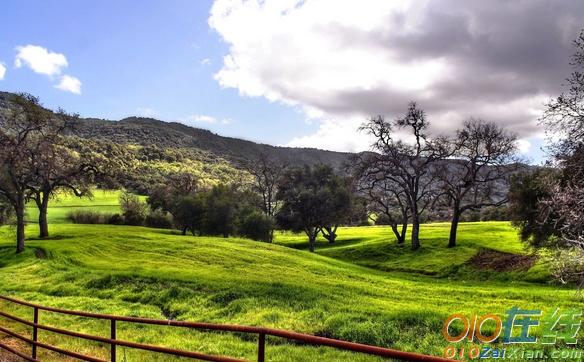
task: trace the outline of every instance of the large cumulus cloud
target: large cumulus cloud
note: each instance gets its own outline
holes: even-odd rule
[[[362,0],[358,1],[308,0],[261,1],[257,0],[215,0],[208,22],[230,46],[222,67],[215,77],[223,87],[236,88],[242,95],[262,97],[301,108],[309,119],[321,123],[317,133],[291,140],[289,144],[343,150],[358,150],[367,148],[368,138],[355,133],[355,128],[369,116],[379,114],[395,117],[404,111],[409,100],[416,100],[428,112],[435,132],[451,132],[469,117],[481,117],[506,125],[525,140],[538,136],[537,118],[547,100],[559,92],[562,79],[568,75],[572,42],[583,25],[584,1],[520,0],[516,1],[394,0]]]

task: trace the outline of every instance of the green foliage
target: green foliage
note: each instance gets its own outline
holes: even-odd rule
[[[550,198],[552,194],[553,185],[559,180],[560,175],[558,171],[548,168],[539,168],[531,172],[522,173],[517,175],[512,178],[509,194],[509,205],[508,212],[514,226],[518,228],[520,232],[521,239],[530,245],[538,247],[548,245],[551,240],[558,232],[555,228],[554,224],[545,220],[545,214],[541,206],[541,202]]]
[[[351,212],[352,201],[350,192],[345,181],[334,173],[331,167],[322,165],[313,167],[294,168],[285,172],[281,181],[277,197],[283,203],[277,215],[278,224],[283,228],[297,232],[304,231],[309,238],[310,248],[312,251],[314,239],[321,229],[336,226],[346,221]]]
[[[139,197],[131,193],[124,191],[120,196],[120,207],[122,211],[122,215],[124,219],[124,224],[129,225],[139,226],[143,225],[148,211],[147,204],[141,201]]]
[[[152,210],[147,214],[145,220],[145,226],[153,228],[167,229],[171,229],[173,226],[173,220],[172,215],[160,209]]]
[[[238,228],[238,234],[242,236],[253,240],[266,242],[270,242],[273,228],[273,223],[272,219],[259,210],[252,210],[242,214],[240,218],[240,222]]]
[[[236,192],[231,187],[224,185],[217,185],[206,196],[206,203],[204,229],[204,234],[209,235],[220,235],[224,237],[235,234],[236,228],[238,200],[236,196]]]
[[[206,199],[204,194],[199,194],[197,195],[184,197],[178,200],[176,205],[174,208],[174,221],[176,226],[181,230],[184,236],[189,229],[194,236],[196,232],[203,233],[204,214],[206,207]]]

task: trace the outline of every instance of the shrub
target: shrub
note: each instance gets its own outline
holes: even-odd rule
[[[263,213],[259,211],[253,211],[244,216],[243,214],[239,227],[239,234],[250,239],[259,241],[270,242],[271,238],[271,234],[273,229],[273,221],[267,216]]]
[[[173,222],[172,216],[168,213],[160,209],[157,209],[152,211],[146,216],[145,221],[145,225],[149,227],[155,228],[168,229],[172,228]]]
[[[102,213],[96,211],[90,210],[73,210],[68,213],[66,217],[68,220],[75,224],[108,224],[113,215],[112,214]]]
[[[141,201],[137,195],[132,194],[128,192],[123,192],[120,196],[120,206],[122,210],[122,215],[124,219],[124,224],[128,225],[139,226],[143,225],[147,214],[148,209],[147,204]]]

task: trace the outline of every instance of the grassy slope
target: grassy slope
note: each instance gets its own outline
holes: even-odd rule
[[[460,264],[478,248],[485,246],[506,251],[522,249],[509,228],[499,224],[463,225],[462,240],[469,230],[491,236],[463,240],[455,259],[443,245],[446,226],[437,224],[423,226],[423,249],[413,259],[410,251],[397,252],[391,242],[381,243],[389,236],[384,228],[341,229],[339,243],[333,247],[319,246],[323,255],[316,255],[279,245],[271,245],[238,239],[182,237],[167,231],[121,226],[61,225],[52,225],[53,238],[49,240],[29,240],[27,252],[16,257],[13,252],[12,231],[7,228],[0,229],[0,293],[16,295],[24,299],[66,308],[127,315],[268,326],[289,329],[408,350],[440,354],[445,345],[439,330],[445,317],[453,312],[502,313],[512,306],[549,309],[558,305],[581,306],[573,290],[524,282],[504,283],[500,281],[452,280],[404,272],[413,266],[422,270],[441,270],[440,263],[447,259]],[[142,328],[121,324],[120,338],[254,359],[255,341],[231,334],[196,333],[162,328]],[[330,350],[293,345],[272,339],[268,348],[269,360],[371,360]],[[47,324],[68,323],[77,330],[105,335],[108,325],[81,319],[47,314],[41,317]],[[108,348],[42,333],[43,339],[106,357]],[[357,265],[348,261],[363,264],[370,254],[377,261],[376,268],[383,264],[400,272],[390,273]],[[128,361],[152,360],[156,357],[122,349]],[[299,246],[304,242],[293,235],[279,236],[282,243]],[[29,318],[30,311],[20,308],[15,311]],[[30,226],[29,233],[34,236],[35,226]],[[372,251],[381,248],[378,255]]]
[[[481,249],[489,249],[501,252],[519,254],[528,253],[518,238],[517,231],[510,226],[508,222],[476,222],[460,224],[458,233],[457,248],[446,248],[450,224],[446,223],[423,224],[421,235],[423,247],[417,251],[412,251],[407,243],[403,245],[397,245],[394,236],[389,227],[383,226],[352,228],[339,228],[339,239],[332,245],[322,238],[318,240],[317,253],[326,256],[385,271],[427,274],[430,275],[479,279],[515,280],[536,281],[545,282],[550,278],[543,262],[539,262],[527,272],[515,272],[499,273],[486,271],[482,272],[469,268],[466,263]],[[300,249],[307,249],[306,236],[298,234],[282,233],[276,240],[278,244]]]

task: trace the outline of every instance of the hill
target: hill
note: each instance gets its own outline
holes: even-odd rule
[[[268,154],[285,164],[293,165],[314,164],[324,163],[339,169],[351,153],[335,152],[309,148],[302,148],[280,147],[257,143],[240,139],[221,136],[206,130],[192,127],[176,122],[165,122],[151,118],[129,117],[118,121],[90,118],[80,118],[79,127],[73,132],[82,138],[107,140],[120,144],[128,144],[146,146],[156,146],[164,149],[169,148],[187,148],[201,151],[229,161],[237,166],[240,162],[255,159],[260,154]],[[9,99],[12,93],[0,92],[0,115],[2,109],[10,107]]]

